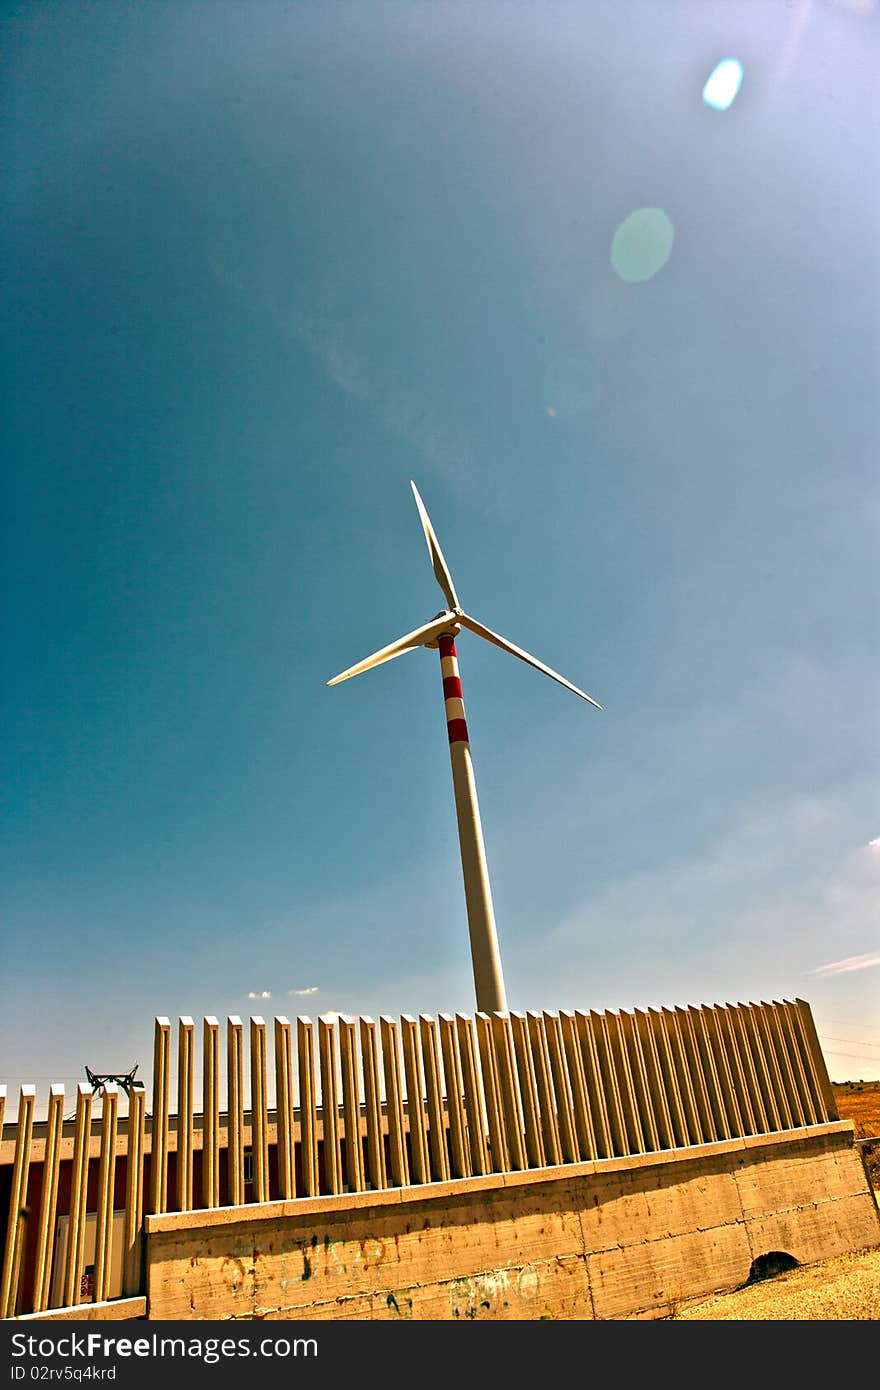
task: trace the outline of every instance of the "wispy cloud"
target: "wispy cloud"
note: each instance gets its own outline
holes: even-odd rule
[[[417,450],[455,486],[461,488],[472,476],[478,464],[469,438],[449,417],[451,408],[439,409],[431,399],[432,391],[418,376],[416,363],[412,382],[402,383],[380,367],[372,344],[369,320],[353,315],[347,302],[328,292],[316,294],[310,303],[298,304],[273,286],[266,272],[243,272],[230,249],[214,245],[207,252],[208,264],[216,277],[254,312],[266,314],[283,336],[308,350],[335,384],[378,416],[385,428]]]
[[[880,963],[880,952],[855,956],[855,948],[876,938],[876,852],[868,849],[858,826],[861,813],[849,805],[849,798],[797,798],[736,816],[725,835],[680,863],[623,874],[577,906],[545,938],[542,958],[529,949],[527,969],[515,949],[510,951],[510,985],[517,985],[516,968],[520,967],[530,998],[560,996],[557,961],[567,959],[566,995],[578,1008],[577,998],[604,999],[611,1008],[628,998],[679,1000],[686,994],[704,1001],[719,991],[741,998],[788,996],[792,977],[825,979],[839,972],[855,982],[858,972]],[[663,942],[663,953],[652,947],[643,969],[626,955],[637,955],[642,941]],[[829,941],[848,955],[828,962]],[[603,949],[610,939],[618,944],[614,953]]]
[[[319,990],[318,986],[307,987],[298,989],[292,989],[288,992],[291,997],[304,997],[316,994]]]
[[[823,977],[864,970],[880,964],[880,952],[876,952],[845,958],[839,961],[823,965],[805,973],[808,978]]]
[[[252,991],[248,992],[248,999],[252,1000],[259,999],[269,999],[273,996],[270,990],[263,990],[261,991]]]

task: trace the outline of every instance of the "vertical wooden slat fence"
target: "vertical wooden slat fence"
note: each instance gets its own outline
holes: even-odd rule
[[[557,1111],[558,1142],[561,1162],[575,1162],[579,1160],[580,1154],[576,1135],[571,1090],[567,1074],[560,1019],[557,1014],[544,1012],[543,1021],[551,1083]]]
[[[523,1115],[528,1163],[528,1167],[543,1167],[546,1162],[544,1142],[540,1121],[534,1063],[531,1053],[527,1018],[524,1013],[514,1011],[510,1016],[518,1076],[518,1086]]]
[[[330,1017],[318,1016],[318,1029],[321,1097],[321,1122],[323,1145],[325,1192],[338,1196],[343,1190],[336,1056],[335,1039],[335,1023]]]
[[[167,1198],[170,1068],[170,1019],[160,1016],[155,1023],[153,1078],[153,1099],[151,1119],[151,1188],[150,1209],[152,1213],[161,1213],[167,1210]]]
[[[475,1017],[481,1071],[488,1126],[490,1167],[493,1172],[509,1171],[509,1158],[504,1129],[502,1101],[498,1070],[494,1049],[491,1017],[483,1012],[478,1012]]]
[[[76,1306],[81,1300],[84,1265],[84,1251],[92,1103],[92,1090],[84,1083],[79,1083],[77,1094],[68,1232],[63,1290],[63,1306]],[[157,1020],[157,1027],[168,1020]]]
[[[727,1032],[727,1039],[730,1050],[741,1114],[751,1133],[766,1132],[768,1122],[762,1096],[756,1082],[755,1067],[747,1035],[740,1029],[740,1020],[731,1006],[718,1008],[719,1020]]]
[[[657,1039],[652,1016],[636,1008],[633,1012],[635,1031],[641,1050],[646,1082],[654,1117],[658,1147],[662,1149],[675,1147],[675,1139],[670,1102],[674,1103],[674,1097],[668,1093],[662,1070]]]
[[[112,1239],[118,1110],[118,1088],[116,1084],[107,1082],[102,1089],[102,1110],[95,1241],[95,1269],[92,1302],[104,1302],[110,1294],[111,1245]]]
[[[784,1117],[768,1051],[759,1018],[756,1027],[752,1030],[750,1042],[752,1056],[758,1077],[762,1095],[764,1112],[769,1130],[783,1129],[787,1127],[787,1122]],[[749,1014],[743,1012],[742,1006],[738,1006],[737,1011],[741,1028],[747,1032]]]
[[[171,1023],[156,1017],[151,1113],[143,1085],[130,1089],[127,1115],[120,1113],[120,1090],[109,1082],[102,1087],[100,1116],[92,1118],[93,1092],[80,1082],[74,1118],[64,1119],[64,1087],[50,1087],[46,1117],[35,1136],[35,1087],[23,1086],[7,1153],[12,1171],[0,1279],[0,1315],[52,1309],[81,1302],[136,1294],[142,1287],[144,1213],[294,1198],[399,1187],[699,1145],[717,1139],[786,1131],[838,1118],[809,1007],[802,1001],[607,1012],[576,1011],[387,1017],[329,1015],[295,1021],[277,1017],[270,1037],[264,1019],[227,1018],[225,1086],[220,1064],[220,1023],[212,1015],[203,1019],[201,1114],[196,1113],[195,1023],[188,1015],[178,1019],[176,1113],[171,1113]],[[94,1283],[87,1293],[82,1280],[94,1236]],[[34,1204],[32,1239],[26,1240],[28,1201]],[[116,1212],[117,1167],[125,1196]],[[267,1085],[272,1069],[274,1106]]]
[[[724,1032],[720,1011],[716,1009],[709,1014],[702,1014],[703,1027],[708,1037],[726,1117],[727,1138],[741,1134],[749,1134],[753,1132],[747,1108],[741,1107],[739,1092],[741,1088],[738,1082],[736,1061]]]
[[[557,1165],[562,1162],[562,1156],[557,1109],[557,1101],[551,1075],[549,1050],[542,1016],[533,1010],[526,1014],[529,1044],[538,1100],[539,1124],[544,1146],[545,1160],[548,1165]]]
[[[193,1206],[193,1132],[194,1100],[194,1020],[187,1016],[179,1018],[178,1031],[178,1089],[176,1135],[176,1189],[178,1210],[190,1210]]]
[[[484,1119],[479,1073],[472,1020],[463,1014],[457,1014],[455,1018],[456,1036],[464,1095],[470,1165],[473,1175],[483,1175],[490,1171],[486,1138],[486,1123]]]
[[[36,1265],[33,1284],[32,1305],[35,1312],[44,1311],[49,1305],[52,1247],[57,1204],[64,1103],[64,1086],[52,1085],[49,1092],[49,1104],[47,1118],[45,1152],[43,1161],[40,1206],[38,1222]]]
[[[20,1090],[16,1143],[2,1273],[0,1277],[0,1317],[7,1318],[15,1315],[18,1298],[18,1287],[26,1230],[26,1198],[30,1163],[32,1130],[36,1091],[34,1085],[23,1085]]]
[[[295,1197],[295,1161],[292,1045],[291,1026],[289,1020],[284,1016],[275,1018],[275,1054],[277,1141],[276,1148],[279,1192],[283,1198]]]
[[[450,1174],[444,1108],[443,1082],[435,1021],[428,1015],[419,1015],[419,1036],[421,1044],[426,1094],[426,1116],[428,1128],[428,1140],[433,1180],[446,1182]]]
[[[407,1159],[397,1034],[395,1020],[383,1014],[380,1018],[381,1043],[384,1068],[385,1094],[390,1160],[389,1166],[393,1186],[403,1187],[409,1185],[409,1167]]]
[[[400,1020],[401,1038],[407,1099],[406,1106],[410,1146],[412,1179],[414,1183],[420,1184],[431,1181],[424,1088],[419,1046],[418,1022],[412,1015],[403,1015]]]
[[[304,1194],[308,1196],[318,1195],[319,1189],[317,1126],[313,1025],[308,1017],[300,1017],[297,1022],[300,1111],[300,1143]]]
[[[142,1279],[144,1196],[145,1118],[145,1091],[142,1085],[134,1085],[130,1093],[127,1134],[125,1211],[123,1244],[123,1294],[131,1296],[139,1294]],[[216,1205],[207,1201],[205,1205]]]
[[[618,1070],[614,1058],[608,1020],[605,1015],[591,1011],[587,1014],[576,1013],[578,1032],[582,1042],[582,1057],[588,1057],[592,1049],[595,1055],[597,1071],[596,1081],[597,1095],[604,1096],[607,1109],[611,1143],[611,1156],[623,1156],[633,1151],[630,1146],[622,1098],[622,1092],[628,1084],[628,1071]]]
[[[209,1016],[203,1020],[203,1054],[202,1175],[202,1205],[207,1208],[214,1208],[220,1205],[220,1177],[219,1166],[220,1144],[220,1081],[219,1068],[220,1046],[220,1025],[217,1017]]]
[[[228,1204],[234,1206],[243,1204],[245,1200],[244,1159],[244,1107],[243,1084],[243,1025],[240,1016],[227,1016],[227,1087],[228,1093],[227,1152],[227,1174]]]
[[[522,1115],[517,1080],[510,1018],[505,1014],[496,1012],[492,1014],[491,1027],[494,1052],[510,1171],[521,1171],[527,1167],[523,1137]]]
[[[617,1040],[630,1086],[624,1088],[624,1093],[629,1089],[630,1129],[630,1152],[653,1151],[660,1147],[656,1123],[648,1087],[643,1057],[632,1014],[621,1010],[617,1018]]]
[[[684,1063],[675,1016],[665,1009],[659,1012],[649,1009],[649,1017],[654,1033],[662,1079],[661,1083],[668,1103],[675,1144],[679,1146],[702,1142],[702,1136],[692,1092]]]
[[[262,1202],[269,1200],[269,1167],[268,1148],[266,1028],[265,1020],[261,1017],[252,1017],[250,1023],[251,1098],[251,1144],[253,1201]]]
[[[611,1156],[611,1143],[607,1133],[607,1117],[603,1103],[600,1111],[597,1106],[592,1108],[588,1085],[588,1070],[591,1084],[595,1083],[593,1073],[597,1065],[591,1036],[588,1048],[579,1034],[577,1015],[571,1011],[560,1011],[559,1024],[571,1096],[573,1116],[579,1158],[583,1160]],[[598,1126],[603,1124],[604,1128],[600,1131]]]
[[[817,1104],[820,1115],[835,1110],[834,1096],[811,1011],[807,1002],[798,999],[788,1006],[796,1011],[806,1054],[809,1059],[817,1091]],[[740,1005],[741,1011],[746,1012],[746,1006]]]
[[[696,1100],[704,1142],[713,1142],[719,1137],[712,1108],[710,1101],[706,1076],[702,1066],[702,1060],[690,1011],[676,1006],[675,1013],[685,1058],[685,1075],[690,1078]]]
[[[360,1099],[358,1081],[356,1026],[352,1018],[341,1016],[339,1020],[339,1042],[342,1090],[342,1105],[345,1141],[345,1180],[350,1191],[364,1191],[363,1159],[360,1126]]]
[[[463,1087],[454,1018],[444,1012],[438,1019],[445,1084],[445,1096],[449,1130],[450,1174],[453,1178],[471,1176],[469,1149],[467,1142],[467,1126],[463,1102]]]
[[[375,1190],[384,1189],[387,1185],[387,1172],[386,1168],[376,1028],[374,1020],[366,1015],[360,1018],[360,1038],[364,1085],[364,1102],[366,1125],[366,1181],[368,1186]]]
[[[783,1003],[782,1008],[786,1040],[790,1047],[790,1055],[802,1103],[803,1113],[810,1117],[810,1122],[816,1123],[821,1112],[822,1100],[814,1078],[810,1050],[801,1032],[800,1019],[796,1006],[791,1003]]]

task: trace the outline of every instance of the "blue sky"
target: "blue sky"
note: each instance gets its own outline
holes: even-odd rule
[[[104,3],[3,5],[3,302],[2,1049],[2,1080],[75,1083],[83,1069],[149,1071],[153,1015],[473,1012],[474,1000],[437,652],[416,651],[331,689],[330,677],[433,616],[442,606],[408,482],[417,481],[466,610],[590,692],[603,713],[467,632],[458,649],[510,1008],[601,1008],[806,998],[835,1079],[880,1077],[880,806],[878,802],[878,242],[876,82],[880,10],[868,0],[593,0],[589,3]],[[713,68],[735,58],[743,85],[726,111],[700,98]]]

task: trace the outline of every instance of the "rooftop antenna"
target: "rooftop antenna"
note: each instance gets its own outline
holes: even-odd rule
[[[467,725],[455,641],[463,627],[544,673],[596,708],[603,708],[597,701],[539,660],[466,614],[461,607],[446,561],[415,483],[411,483],[435,576],[448,606],[428,622],[337,675],[326,684],[332,686],[379,665],[407,651],[420,647],[439,649],[466,904],[478,1012],[507,1012],[506,996]]]
[[[86,1065],[84,1069],[93,1094],[104,1095],[104,1086],[108,1083],[113,1083],[117,1085],[129,1096],[139,1064],[136,1062],[131,1070],[125,1074],[115,1073],[95,1073]]]

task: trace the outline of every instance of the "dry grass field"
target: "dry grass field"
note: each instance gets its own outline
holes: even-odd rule
[[[855,1138],[860,1139],[876,1136],[880,1140],[880,1081],[835,1083],[833,1087],[839,1112],[842,1119],[851,1119],[855,1126]],[[880,1192],[880,1141],[876,1147],[866,1147],[864,1151],[868,1170],[875,1190]]]

